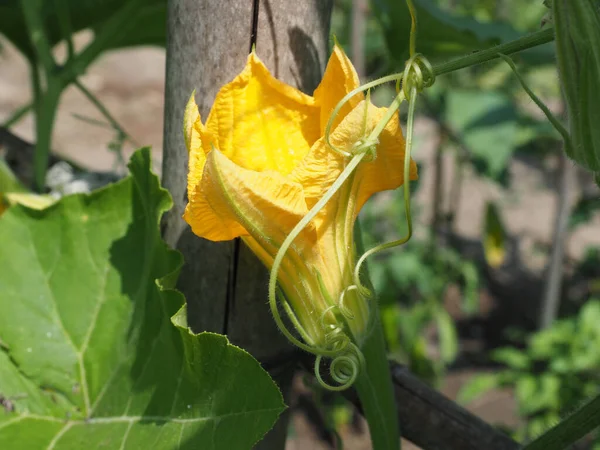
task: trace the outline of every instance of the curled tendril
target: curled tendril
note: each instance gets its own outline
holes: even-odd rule
[[[420,91],[434,83],[435,77],[430,63],[421,54],[416,54],[407,62],[403,77],[403,82],[402,89],[399,90],[398,97],[406,98],[409,102],[404,163],[404,198],[407,226],[407,234],[404,238],[377,246],[364,253],[359,259],[354,271],[354,281],[357,288],[361,294],[368,298],[371,294],[370,290],[363,285],[360,279],[360,274],[361,268],[367,258],[381,251],[402,245],[409,241],[412,236],[412,227],[410,193],[410,163],[414,125],[414,116],[417,96]],[[421,66],[426,69],[423,71]]]
[[[361,369],[362,354],[340,327],[335,327],[325,332],[325,345],[316,345],[303,327],[292,309],[288,304],[283,295],[277,296],[277,278],[284,256],[294,241],[302,231],[314,218],[341,187],[363,159],[368,154],[367,149],[362,150],[353,156],[339,176],[324,195],[296,225],[282,243],[273,261],[270,273],[268,295],[270,308],[277,326],[290,342],[302,349],[315,355],[319,364],[323,357],[332,358],[332,362],[343,356],[342,360],[336,363],[336,374],[340,375],[336,379],[351,380],[339,387],[330,386],[323,382],[317,371],[315,374],[320,384],[329,389],[340,390],[347,388],[353,383]],[[277,303],[278,298],[296,328],[305,341],[301,341],[292,334],[282,320]],[[348,352],[350,347],[354,348],[349,352],[354,355],[351,359],[354,363],[350,364],[346,361]],[[345,376],[348,367],[352,367],[349,377]]]
[[[352,153],[336,147],[331,143],[330,139],[333,123],[344,105],[354,96],[362,92],[368,91],[372,88],[386,83],[400,80],[402,78],[402,74],[393,74],[373,81],[359,87],[346,94],[338,103],[332,111],[325,129],[325,140],[328,146],[334,151],[347,157],[351,157]],[[376,140],[370,143],[372,146],[377,144]],[[366,104],[368,107],[368,102]]]
[[[335,391],[340,391],[349,388],[355,381],[364,365],[364,356],[360,350],[351,340],[342,327],[336,324],[326,323],[327,313],[337,309],[342,315],[347,316],[352,313],[339,304],[329,306],[322,314],[321,321],[323,328],[327,330],[325,337],[325,343],[327,347],[336,352],[336,356],[332,357],[330,365],[330,374],[332,379],[340,385],[334,386],[324,381],[320,373],[320,366],[323,356],[318,354],[315,361],[315,376],[319,384],[324,388]]]
[[[344,303],[346,293],[355,290],[361,295],[368,298],[372,294],[360,281],[360,269],[366,258],[379,251],[405,243],[412,236],[412,224],[410,214],[410,188],[408,183],[410,172],[410,153],[412,142],[413,121],[416,97],[424,88],[432,85],[435,79],[432,67],[422,55],[416,54],[409,59],[403,73],[391,75],[366,84],[348,93],[334,108],[325,129],[325,141],[332,150],[350,159],[343,171],[325,194],[293,229],[283,242],[274,259],[269,279],[269,304],[276,323],[284,335],[296,346],[315,355],[315,375],[320,385],[331,390],[343,390],[352,385],[358,376],[364,364],[364,355],[339,325],[326,323],[326,314],[336,308],[341,315],[349,319],[355,317]],[[276,293],[277,277],[283,258],[295,239],[335,194],[363,160],[375,160],[377,153],[378,137],[388,123],[397,112],[400,105],[406,98],[409,102],[409,110],[404,167],[404,191],[408,228],[408,236],[400,240],[379,246],[369,250],[359,260],[353,273],[355,284],[347,287],[341,294],[337,304],[326,309],[320,318],[325,331],[325,346],[320,346],[315,344],[303,327],[283,295],[278,297]],[[363,91],[367,91],[363,124],[363,138],[353,145],[350,151],[334,147],[330,140],[332,124],[343,106],[355,95]],[[383,117],[367,136],[367,122],[371,88],[392,81],[397,81],[398,94]],[[295,327],[306,342],[301,342],[287,328],[281,318],[277,305],[278,298]],[[330,365],[331,378],[340,386],[331,386],[322,379],[319,369],[323,357],[333,358]],[[402,90],[398,88],[402,80]]]
[[[396,90],[400,91],[400,82],[402,82],[402,91],[403,89],[405,99],[410,100],[411,91],[414,86],[419,94],[421,92],[426,88],[432,86],[435,81],[435,74],[432,66],[426,58],[421,54],[415,54],[406,62],[404,71],[400,79],[397,80],[396,86]]]
[[[354,343],[350,342],[346,347],[344,352],[339,354],[333,358],[330,364],[330,372],[331,378],[340,385],[334,386],[324,381],[320,373],[320,367],[322,359],[320,355],[316,356],[314,369],[317,380],[321,386],[333,391],[341,391],[347,389],[356,381],[361,369],[365,365],[364,356],[358,347]]]
[[[354,319],[354,314],[350,309],[346,307],[344,302],[346,293],[354,290],[358,290],[357,285],[350,285],[343,290],[340,295],[337,306],[341,314],[345,317],[351,320]]]
[[[380,251],[404,244],[412,237],[412,221],[410,211],[410,161],[412,145],[413,123],[417,95],[435,82],[435,76],[432,66],[424,56],[411,51],[411,57],[407,62],[403,73],[388,76],[362,86],[350,92],[336,105],[331,114],[325,130],[325,141],[332,150],[345,156],[350,157],[365,153],[372,159],[377,158],[376,150],[379,135],[396,112],[403,101],[408,100],[409,106],[404,167],[404,198],[408,231],[407,236],[399,240],[377,246],[364,253],[359,259],[353,273],[354,284],[346,288],[341,294],[337,307],[340,312],[347,317],[348,310],[344,305],[344,298],[346,293],[351,290],[357,290],[358,294],[368,299],[373,295],[368,288],[361,283],[360,276],[361,267],[368,257]],[[363,124],[363,138],[354,145],[351,152],[337,148],[330,142],[330,137],[332,125],[343,106],[355,95],[367,90],[367,99]],[[366,136],[367,110],[370,99],[370,89],[375,86],[396,80],[397,95],[386,114],[370,133]],[[417,23],[413,23],[414,28]]]

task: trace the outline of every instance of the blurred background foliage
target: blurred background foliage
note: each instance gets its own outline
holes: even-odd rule
[[[530,100],[505,62],[499,60],[439,77],[433,87],[424,92],[418,106],[421,118],[433,123],[436,144],[431,164],[419,165],[421,179],[412,186],[416,234],[406,246],[375,256],[368,267],[378,294],[390,353],[426,381],[441,387],[449,370],[471,368],[477,374],[464,388],[459,398],[467,403],[489,390],[509,388],[514,392],[520,425],[512,430],[521,442],[537,436],[599,391],[600,364],[597,339],[600,322],[598,303],[588,299],[597,291],[600,272],[598,249],[591,243],[580,260],[559,260],[562,288],[558,292],[559,308],[551,314],[556,321],[548,328],[541,318],[552,306],[547,287],[553,274],[548,268],[556,247],[566,246],[577,227],[598,222],[598,190],[582,171],[575,176],[583,181],[575,188],[560,184],[567,171],[578,171],[562,154],[560,136]],[[504,0],[415,0],[418,16],[417,51],[423,53],[433,64],[511,40],[539,29],[547,20],[547,11],[542,1]],[[522,161],[544,181],[540,187],[553,191],[558,205],[563,197],[570,199],[568,230],[552,242],[538,243],[530,251],[524,250],[503,214],[502,204],[519,201],[516,175],[510,164],[515,160]],[[371,79],[402,70],[407,57],[410,17],[405,1],[374,0],[367,5],[364,27],[364,78]],[[513,56],[519,70],[531,88],[560,117],[563,108],[552,43]],[[406,221],[401,192],[381,195],[367,205],[361,215],[367,247],[406,235]],[[478,240],[468,239],[457,230],[455,219],[462,203],[470,201],[470,193],[463,188],[470,177],[497,188],[501,195],[486,201],[480,213],[482,228]],[[352,35],[353,8],[362,2],[337,0],[332,30],[351,56],[357,37]],[[389,103],[394,94],[392,86],[378,89],[372,98],[382,106]],[[424,177],[432,183],[423,197],[419,194]],[[542,259],[538,270],[531,270],[528,260]],[[417,134],[416,159],[425,140]],[[479,343],[475,352],[470,350],[473,337]],[[566,212],[557,207],[555,221]],[[586,449],[595,442],[582,443]]]
[[[600,303],[588,299],[600,296],[600,248],[590,244],[580,258],[559,258],[559,272],[547,270],[556,248],[565,247],[576,230],[597,221],[600,199],[590,179],[562,157],[560,137],[530,100],[505,62],[500,60],[441,76],[418,102],[419,121],[428,124],[428,136],[417,129],[415,158],[427,144],[434,149],[428,164],[420,164],[420,180],[412,184],[415,236],[406,246],[377,255],[368,264],[378,296],[390,354],[431,385],[441,386],[449,371],[469,367],[477,374],[461,393],[462,400],[469,401],[491,388],[513,388],[521,425],[514,430],[521,440],[535,436],[598,391],[600,372]],[[33,105],[25,104],[6,120],[1,130],[7,131],[32,107],[37,119],[44,113],[45,89],[51,80],[60,80],[60,91],[72,84],[84,90],[77,81],[89,65],[106,51],[133,46],[165,46],[166,0],[33,0],[26,2],[7,0],[0,2],[0,33],[21,52],[30,64]],[[548,13],[541,0],[413,0],[418,11],[419,25],[417,47],[433,64],[517,38],[540,28]],[[355,62],[364,81],[403,70],[408,51],[410,17],[404,0],[335,0],[331,31]],[[557,209],[555,221],[567,214],[569,227],[562,235],[557,226],[551,242],[537,242],[524,251],[501,205],[517,201],[536,187],[515,188],[523,175],[510,168],[517,159],[541,180],[539,189],[548,189],[569,207]],[[406,235],[404,206],[399,192],[381,194],[366,205],[361,215],[366,248]],[[527,83],[559,116],[563,111],[552,43],[516,55],[514,59]],[[475,214],[482,218],[481,232],[476,236],[463,236],[457,228],[457,213],[471,201],[466,179],[491,186],[502,194],[487,200]],[[0,191],[8,202],[9,194],[33,187],[32,177],[23,175],[7,160],[0,165]],[[324,424],[350,422],[352,416],[336,396],[320,393],[314,402],[328,406]],[[46,31],[49,49],[64,41],[69,49],[64,60],[51,67],[44,63],[44,48],[32,38],[39,29]],[[112,144],[118,156],[127,136],[98,99],[87,93],[116,134]],[[81,51],[71,50],[73,33],[92,29],[94,37]],[[380,105],[390,104],[395,87],[386,85],[374,91],[372,99]],[[560,276],[559,293],[547,293],[551,276]],[[37,150],[30,155],[34,163],[50,151],[38,142]],[[38,128],[53,126],[39,119],[37,136],[44,136]],[[562,183],[570,171],[576,173],[569,183]],[[534,270],[530,261],[541,259],[542,264]],[[559,307],[552,307],[551,296],[558,298]],[[540,318],[550,314],[550,326]],[[24,16],[22,4],[32,9]],[[422,186],[426,178],[432,185]]]

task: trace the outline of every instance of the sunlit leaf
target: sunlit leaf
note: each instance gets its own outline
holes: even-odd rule
[[[503,93],[491,91],[467,90],[455,89],[447,93],[446,120],[462,139],[466,147],[471,153],[473,164],[480,173],[496,181],[501,181],[511,157],[516,147],[518,115],[510,98]]]
[[[478,397],[495,388],[500,386],[498,374],[488,373],[483,374],[479,374],[473,377],[464,384],[460,390],[458,396],[458,401],[463,404],[469,403]]]
[[[458,338],[455,326],[453,320],[446,310],[439,308],[435,316],[439,338],[440,355],[443,362],[447,364],[455,360],[458,350]]]
[[[172,289],[182,263],[180,253],[169,249],[160,237],[158,223],[162,213],[171,206],[170,197],[150,171],[150,153],[148,148],[135,153],[130,164],[131,177],[89,195],[80,194],[66,197],[43,211],[16,205],[0,217],[0,342],[0,395],[11,399],[14,411],[0,414],[0,449],[49,449],[130,449],[149,448],[226,449],[249,448],[270,428],[284,407],[280,393],[268,375],[250,355],[229,343],[224,336],[206,333],[195,336],[187,329],[183,295]]]
[[[526,353],[515,348],[507,347],[496,349],[491,355],[493,360],[497,362],[502,363],[513,369],[520,370],[528,370],[530,366],[530,361]]]

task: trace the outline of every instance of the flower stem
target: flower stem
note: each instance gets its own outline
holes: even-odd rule
[[[386,348],[377,301],[371,301],[372,326],[369,334],[362,347],[365,365],[355,382],[354,386],[362,406],[364,416],[368,422],[373,450],[398,450],[400,446],[400,433],[392,381],[390,375],[389,364],[387,359]],[[359,252],[364,251],[362,242],[359,222],[357,221],[355,228],[355,241]],[[369,289],[373,291],[367,272],[365,279]]]
[[[500,57],[499,54],[512,54],[550,42],[554,40],[554,28],[546,28],[515,40],[483,50],[443,63],[437,65],[433,67],[433,72],[436,76],[448,73],[468,67],[480,64]]]
[[[361,269],[366,260],[375,253],[402,245],[409,241],[412,235],[412,227],[410,195],[410,164],[414,123],[417,93],[416,87],[412,86],[410,94],[405,152],[403,189],[407,227],[407,235],[401,239],[375,246],[362,254],[355,267],[354,272],[355,283],[359,290],[365,295],[369,290],[365,288],[360,279]],[[401,101],[404,97],[402,89],[396,99]],[[396,104],[393,103],[389,110]]]
[[[34,158],[34,175],[35,187],[38,192],[43,192],[45,187],[45,181],[47,168],[50,157],[51,146],[52,142],[52,133],[59,101],[64,87],[53,78],[49,78],[46,90],[43,95],[38,101],[36,113],[36,142]]]

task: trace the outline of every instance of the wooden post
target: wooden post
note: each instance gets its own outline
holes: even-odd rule
[[[332,0],[285,1],[281,0],[230,0],[225,2],[213,0],[168,0],[167,51],[163,184],[173,195],[174,207],[164,218],[163,235],[168,244],[182,252],[186,261],[177,287],[187,296],[189,324],[194,331],[210,331],[227,334],[231,342],[247,350],[268,367],[286,397],[293,373],[293,364],[288,357],[294,351],[276,327],[269,311],[267,301],[267,273],[263,266],[240,241],[213,243],[195,236],[181,218],[186,204],[187,154],[182,133],[183,110],[194,88],[201,116],[205,120],[219,88],[243,70],[250,47],[254,7],[259,7],[256,47],[258,55],[277,78],[311,94],[320,80],[328,57],[329,28]],[[259,444],[259,448],[284,448],[287,421],[281,419],[277,427]]]

